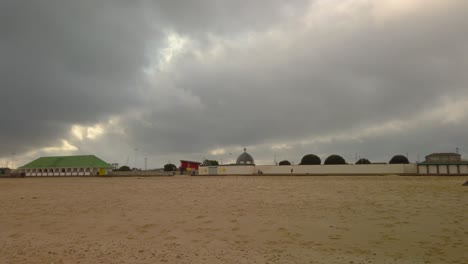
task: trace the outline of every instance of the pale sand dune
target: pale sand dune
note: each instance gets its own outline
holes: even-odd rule
[[[70,178],[0,179],[0,263],[468,263],[468,188],[460,185],[467,179],[463,177],[387,177],[180,177],[158,178]]]

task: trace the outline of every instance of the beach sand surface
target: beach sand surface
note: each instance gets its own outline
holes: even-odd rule
[[[0,179],[0,263],[357,263],[468,263],[468,187],[461,186],[467,177],[338,176],[318,177],[247,176],[241,177],[200,177],[176,176],[172,177],[93,178],[42,178]]]

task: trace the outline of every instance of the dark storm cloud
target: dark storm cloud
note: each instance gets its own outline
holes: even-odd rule
[[[258,160],[271,161],[274,154],[298,162],[303,154],[314,152],[324,156],[335,153],[346,155],[349,161],[357,152],[373,160],[386,161],[393,153],[437,151],[449,151],[456,145],[468,147],[468,142],[462,134],[468,117],[462,115],[453,122],[441,123],[438,118],[418,122],[424,113],[458,100],[467,102],[468,41],[466,3],[459,1],[447,1],[441,4],[436,1],[412,1],[416,7],[407,12],[386,13],[386,1],[289,1],[262,1],[244,2],[207,0],[199,1],[161,1],[136,2],[118,1],[33,2],[10,1],[0,4],[0,83],[3,98],[10,98],[0,105],[0,117],[9,128],[2,126],[0,156],[7,156],[13,151],[20,153],[56,144],[64,138],[79,148],[78,152],[100,154],[107,160],[123,163],[134,158],[133,148],[138,147],[140,158],[147,155],[156,164],[178,157],[199,159],[216,149],[227,149],[219,158],[230,159],[226,153],[240,153],[245,145]],[[71,125],[94,126],[97,122],[103,125],[103,134],[94,140],[79,140],[69,134]],[[404,126],[401,130],[367,133],[370,128],[386,124],[396,120],[408,124],[423,122],[420,126]],[[167,38],[170,34],[186,41],[180,51]],[[105,124],[112,116],[120,120],[114,125]],[[449,139],[433,140],[440,133],[444,133]],[[150,76],[142,72],[151,66]],[[313,141],[332,135],[332,139]]]
[[[160,0],[151,5],[162,22],[169,28],[179,32],[189,34],[196,37],[200,37],[208,33],[213,34],[230,35],[243,32],[247,30],[252,31],[263,30],[270,27],[275,23],[280,23],[286,17],[294,17],[303,13],[308,1],[306,0],[283,1],[277,0],[262,0],[245,2],[243,1],[224,1],[208,0],[186,1]]]
[[[49,145],[65,134],[72,123],[93,123],[101,120],[134,104],[139,99],[132,96],[132,91],[138,84],[141,68],[145,63],[146,38],[156,38],[158,33],[152,30],[142,13],[143,9],[136,4],[131,5],[114,1],[2,1],[0,5],[0,81],[2,102],[0,116],[2,123],[0,137],[4,143],[0,151],[2,155],[14,151],[20,152]]]

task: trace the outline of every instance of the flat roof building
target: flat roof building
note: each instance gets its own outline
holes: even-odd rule
[[[417,168],[418,174],[425,175],[468,175],[468,161],[461,159],[461,155],[457,153],[433,153],[426,156],[425,161],[417,164]]]
[[[426,156],[425,159],[424,163],[443,163],[460,162],[461,160],[461,155],[457,153],[433,153],[431,154]]]
[[[201,163],[196,161],[180,160],[180,168],[183,170],[187,171],[196,170],[196,172],[199,168],[200,164]]]

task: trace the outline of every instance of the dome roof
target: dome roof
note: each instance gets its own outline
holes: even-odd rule
[[[254,165],[254,160],[251,155],[247,153],[245,147],[244,149],[244,153],[241,154],[237,159],[236,165]]]

